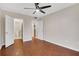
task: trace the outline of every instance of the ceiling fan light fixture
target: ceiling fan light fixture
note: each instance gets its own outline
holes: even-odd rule
[[[39,9],[36,9],[36,12],[39,12]]]

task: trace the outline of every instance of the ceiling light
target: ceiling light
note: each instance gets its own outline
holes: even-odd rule
[[[39,9],[36,9],[36,12],[39,12]]]

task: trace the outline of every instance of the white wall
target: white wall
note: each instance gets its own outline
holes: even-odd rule
[[[14,12],[8,12],[8,11],[2,10],[0,9],[1,12],[3,13],[1,13],[1,18],[2,20],[5,20],[5,15],[11,16],[10,17],[17,18],[17,19],[23,19],[23,22],[24,22],[24,27],[23,27],[23,39],[24,41],[27,41],[32,39],[32,17],[31,16],[23,15],[22,14],[14,13]],[[4,25],[6,25],[4,24]],[[4,26],[5,27],[5,26]],[[4,30],[5,30],[5,29]],[[5,31],[4,31],[5,32]]]
[[[78,4],[76,5],[75,5],[69,8],[66,8],[60,11],[54,13],[46,16],[41,19],[44,21],[44,39],[48,41],[59,45],[65,47],[78,51],[79,51],[79,4]]]
[[[4,28],[5,30],[4,24],[5,26],[5,21],[3,19],[1,15],[2,12],[0,10],[0,50],[3,44],[4,46],[5,40],[4,41],[5,37],[5,31]]]
[[[0,17],[0,50],[2,46],[2,21]]]

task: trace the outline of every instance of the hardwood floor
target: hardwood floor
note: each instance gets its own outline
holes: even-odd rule
[[[1,49],[0,51],[0,57],[1,55]]]
[[[5,56],[6,51],[5,50],[5,45],[3,45],[0,51],[0,56]]]
[[[15,44],[12,45],[7,48],[6,49],[6,55],[8,56],[15,55],[13,56],[18,55],[31,56],[79,56],[79,52],[71,50],[72,49],[68,49],[54,44],[43,40],[36,39],[33,41],[27,41],[23,43],[23,48],[19,48],[16,50],[15,48],[14,50]],[[20,46],[20,45],[19,44],[19,46]],[[20,55],[20,53],[21,53],[21,54]]]
[[[15,56],[16,55],[20,56],[24,55],[24,52],[23,47],[24,49],[23,44],[23,40],[21,39],[17,39],[13,42],[15,43],[10,46],[6,48],[6,54],[7,56],[11,55]]]

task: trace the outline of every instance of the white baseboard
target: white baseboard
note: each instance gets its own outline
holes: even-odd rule
[[[66,48],[79,52],[79,49],[73,48],[62,44],[55,42],[50,41],[48,40],[44,40],[49,42],[52,43],[53,43],[62,47]]]

